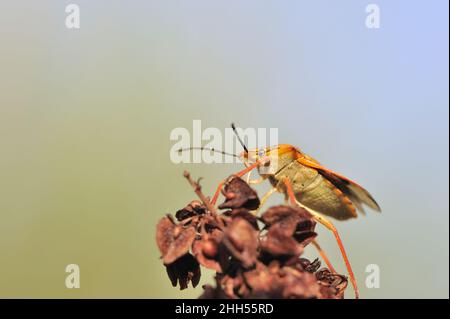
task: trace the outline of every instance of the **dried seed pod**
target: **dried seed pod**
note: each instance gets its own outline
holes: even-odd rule
[[[202,247],[202,251],[205,256],[209,258],[213,258],[217,255],[218,251],[218,246],[216,242],[212,240],[209,239],[204,242]]]
[[[225,232],[223,242],[226,247],[232,256],[241,262],[244,268],[248,268],[254,265],[257,257],[258,237],[258,233],[249,222],[242,218],[235,218],[228,226]]]
[[[304,248],[291,236],[287,234],[281,223],[278,223],[271,226],[266,236],[261,242],[261,249],[270,254],[274,256],[300,256]]]
[[[261,219],[269,230],[276,227],[278,238],[283,234],[286,237],[292,237],[300,244],[304,247],[312,241],[317,235],[314,231],[316,223],[308,212],[302,208],[296,208],[288,206],[275,206],[270,208],[262,215]],[[286,239],[286,241],[290,241],[290,239]]]
[[[172,220],[168,216],[164,216],[157,224],[156,239],[157,244],[162,256],[166,255],[167,252],[170,246],[173,241],[173,233],[176,226]]]
[[[198,285],[201,275],[199,264],[195,258],[190,254],[185,254],[174,262],[166,266],[166,270],[170,280],[173,286],[176,287],[178,283],[181,290],[188,288],[188,283],[191,282],[194,288]]]
[[[194,216],[199,215],[204,215],[206,211],[206,207],[199,201],[197,200],[192,200],[187,206],[182,209],[177,211],[175,215],[178,221],[181,221]]]
[[[163,260],[164,264],[169,264],[171,263],[188,252],[195,238],[196,231],[193,227],[181,228],[179,235],[174,238],[174,239],[169,247],[166,254],[163,256]]]
[[[251,294],[249,297],[258,298],[276,298],[280,298],[281,294],[281,289],[280,285],[281,281],[276,279],[279,279],[277,274],[271,274],[267,267],[261,266],[263,265],[259,265],[253,270],[248,271],[243,274],[245,281],[250,288]]]
[[[347,277],[339,274],[332,273],[329,269],[323,268],[316,272],[315,275],[318,281],[321,285],[322,298],[340,299],[344,297],[344,292],[348,284]]]
[[[196,239],[192,245],[192,251],[198,262],[205,267],[211,269],[215,270],[217,272],[222,272],[222,269],[220,265],[218,256],[219,250],[219,246],[220,238],[209,237],[197,240]]]
[[[245,208],[251,210],[258,208],[260,204],[260,201],[258,197],[256,192],[244,181],[241,178],[234,175],[231,175],[226,181],[224,185],[223,191],[222,191],[226,199],[225,202],[219,205],[219,209],[236,208]]]
[[[284,205],[277,205],[279,206],[275,206],[271,207],[264,212],[261,216],[261,221],[265,224],[266,228],[268,228],[274,224],[281,222],[289,218],[292,219],[294,218],[298,220],[299,219],[297,215],[298,215],[293,207]]]
[[[257,230],[259,230],[258,221],[257,217],[248,210],[249,209],[243,208],[235,208],[237,209],[230,210],[223,213],[225,216],[233,218],[242,218],[246,220],[248,222]]]
[[[165,265],[172,263],[179,258],[189,252],[189,249],[193,241],[194,241],[196,232],[194,227],[190,226],[184,227],[180,225],[175,225],[167,216],[160,220],[157,226],[157,244],[159,248],[162,255],[163,261]]]
[[[283,288],[282,297],[291,299],[293,298],[302,299],[321,298],[320,286],[317,281],[314,275],[307,272],[301,272],[292,268],[285,268],[286,275],[283,279]]]
[[[299,264],[300,264],[302,269],[305,271],[312,273],[316,272],[320,267],[321,265],[321,263],[317,257],[313,262],[310,262],[308,259],[302,258],[299,259]]]
[[[328,269],[327,268],[323,268],[315,273],[316,277],[321,283],[335,288],[339,290],[345,289],[348,283],[347,277],[339,274],[333,273]]]
[[[286,220],[294,220],[298,223],[307,221],[311,223],[310,225],[315,225],[315,221],[313,220],[313,216],[304,209],[299,207],[295,207],[283,205],[275,206],[269,208],[261,217],[261,219],[266,226],[266,227],[270,227],[272,225],[276,223],[284,222]]]

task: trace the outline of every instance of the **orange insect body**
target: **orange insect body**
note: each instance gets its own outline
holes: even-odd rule
[[[377,211],[381,210],[371,195],[361,186],[347,178],[322,166],[321,164],[311,157],[303,153],[297,148],[291,145],[283,144],[277,146],[261,149],[257,149],[242,153],[241,157],[246,164],[254,162],[264,157],[269,158],[264,165],[258,166],[258,171],[263,179],[268,179],[270,182],[278,191],[287,195],[285,184],[283,182],[286,178],[290,180],[297,201],[308,208],[319,213],[341,220],[357,217],[357,209],[364,214],[363,203]]]
[[[268,179],[273,187],[261,200],[261,207],[268,197],[276,191],[285,194],[286,199],[290,199],[292,205],[298,205],[306,207],[314,218],[331,231],[335,237],[344,260],[355,292],[355,297],[358,298],[359,294],[355,277],[339,234],[335,226],[321,214],[341,220],[357,217],[357,211],[364,213],[363,203],[376,211],[381,211],[379,206],[367,190],[353,181],[323,166],[313,158],[303,153],[297,148],[287,143],[261,149],[248,150],[237,133],[233,123],[232,127],[245,151],[238,156],[247,167],[234,175],[241,177],[256,168],[261,177],[259,181],[248,181],[256,184]],[[219,185],[211,201],[215,205],[224,182]],[[323,257],[330,269],[334,269],[316,241],[315,245]]]
[[[377,211],[381,211],[379,206],[367,190],[348,178],[324,167],[318,161],[303,153],[297,148],[288,144],[281,145],[248,151],[244,146],[245,151],[240,156],[247,168],[237,173],[236,176],[242,176],[256,168],[261,177],[261,181],[268,179],[276,191],[286,194],[285,197],[290,199],[292,205],[298,204],[305,207],[313,214],[314,218],[330,230],[335,237],[344,260],[355,292],[355,298],[360,297],[355,277],[340,236],[334,225],[320,214],[326,215],[341,220],[357,217],[357,210],[364,213],[363,204],[368,206]],[[216,203],[222,183],[221,182],[211,202]],[[331,270],[333,269],[324,252],[318,249]],[[270,191],[263,198],[261,204],[274,192]]]

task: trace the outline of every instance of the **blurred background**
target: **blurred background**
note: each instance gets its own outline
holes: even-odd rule
[[[174,212],[196,197],[181,174],[187,168],[194,177],[204,177],[203,188],[209,194],[223,177],[242,168],[236,164],[205,164],[175,165],[169,160],[170,133],[176,126],[192,130],[192,119],[200,119],[204,127],[226,128],[233,121],[242,127],[278,127],[280,142],[294,144],[332,169],[354,179],[369,189],[382,207],[382,214],[372,213],[348,222],[336,222],[358,279],[362,298],[449,298],[449,198],[448,1],[374,1],[380,7],[380,29],[369,29],[365,26],[367,1],[80,1],[72,1],[80,6],[81,29],[67,29],[65,8],[71,1],[1,1],[0,15],[0,297],[122,298],[193,298],[201,293],[200,285],[212,282],[212,272],[204,272],[198,288],[181,291],[170,286],[155,243],[155,224],[165,214]],[[320,241],[341,273],[346,271],[332,235],[319,225]],[[77,263],[81,270],[81,289],[65,288],[66,264]],[[369,289],[364,286],[367,264],[378,264],[381,272],[380,289]],[[281,202],[282,196],[274,196],[269,204]],[[311,247],[307,257],[317,255]],[[268,185],[257,187],[261,194]],[[347,297],[354,296],[349,287]]]

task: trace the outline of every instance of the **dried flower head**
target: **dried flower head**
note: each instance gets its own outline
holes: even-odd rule
[[[204,285],[204,292],[200,298],[343,298],[347,283],[347,277],[332,272],[326,268],[320,269],[320,260],[311,261],[301,257],[304,249],[318,235],[314,232],[316,224],[312,217],[305,209],[287,206],[275,206],[270,208],[258,218],[251,212],[261,204],[256,192],[242,179],[234,175],[230,176],[225,182],[223,192],[226,201],[217,207],[226,211],[219,213],[201,192],[200,185],[192,180],[188,173],[184,174],[202,201],[194,200],[175,213],[176,220],[169,215],[162,218],[157,225],[156,241],[169,277],[174,286],[179,285],[181,290],[187,288],[190,281],[195,288],[200,279],[200,265],[216,272],[216,286]]]

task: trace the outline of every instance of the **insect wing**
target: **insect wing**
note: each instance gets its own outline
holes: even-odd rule
[[[297,159],[301,164],[309,167],[317,169],[323,176],[331,182],[350,198],[357,208],[363,213],[364,213],[361,203],[365,204],[376,211],[381,212],[379,205],[377,203],[367,190],[353,181],[344,176],[326,168],[321,165],[314,159],[304,154],[300,153]]]

